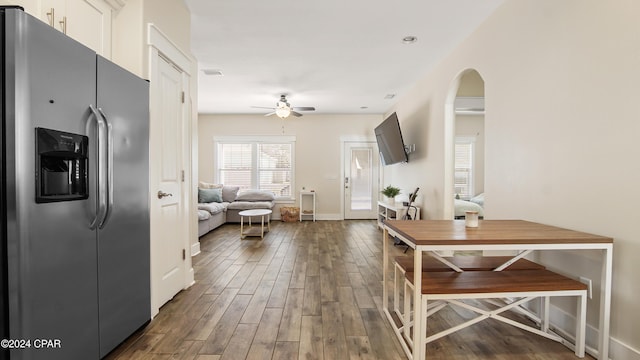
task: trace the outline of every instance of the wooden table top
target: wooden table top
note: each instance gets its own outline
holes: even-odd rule
[[[585,243],[613,243],[613,239],[606,237],[591,234],[522,220],[480,220],[477,228],[465,228],[465,220],[385,220],[383,224],[416,245],[461,245],[460,241],[464,241],[466,245],[515,244],[562,244]]]

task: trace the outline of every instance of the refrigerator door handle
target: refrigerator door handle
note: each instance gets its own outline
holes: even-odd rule
[[[106,126],[106,154],[107,158],[106,165],[106,171],[105,178],[106,182],[105,187],[107,192],[106,195],[106,211],[104,217],[99,225],[100,229],[104,228],[109,219],[112,212],[113,202],[113,130],[112,124],[108,120],[106,115],[102,109],[98,107],[98,111],[102,117]]]
[[[91,111],[96,120],[97,128],[97,140],[96,144],[97,152],[97,167],[98,173],[97,177],[98,193],[98,207],[95,218],[88,227],[94,231],[102,222],[106,215],[107,199],[107,192],[105,184],[106,170],[106,155],[104,149],[106,134],[106,124],[98,112],[93,105],[88,105]]]

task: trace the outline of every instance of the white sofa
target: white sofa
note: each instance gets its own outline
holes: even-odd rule
[[[275,204],[274,202],[275,196],[272,192],[256,190],[251,190],[239,192],[239,186],[234,186],[211,184],[200,182],[198,193],[198,232],[200,237],[225,223],[239,223],[240,219],[239,212],[244,210],[253,209],[272,209]]]
[[[237,195],[236,199],[228,204],[226,214],[226,223],[239,223],[240,219],[239,212],[252,209],[272,209],[274,205],[275,196],[272,192],[255,190],[251,190],[245,191]]]

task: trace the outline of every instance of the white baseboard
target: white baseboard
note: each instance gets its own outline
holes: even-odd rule
[[[343,220],[343,218],[342,214],[317,214],[316,216],[316,220]]]
[[[188,272],[188,278],[186,282],[187,284],[188,285],[184,287],[184,291],[185,290],[195,284],[194,271],[193,267],[191,267]]]
[[[628,345],[614,338],[611,338],[610,347],[610,359],[623,360],[640,360],[640,350],[634,349]]]
[[[191,255],[192,257],[197,255],[201,252],[200,249],[200,245],[199,241],[191,245]]]
[[[564,311],[556,306],[550,305],[550,316],[551,322],[556,331],[559,333],[573,337],[575,332],[575,316]],[[617,339],[610,337],[609,342],[609,358],[615,360],[640,360],[640,351],[624,343]],[[597,358],[598,329],[588,324],[587,323],[586,336],[587,352],[591,355]]]

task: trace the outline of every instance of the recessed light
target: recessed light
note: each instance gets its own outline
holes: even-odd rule
[[[219,69],[204,69],[202,70],[205,75],[214,76],[223,76],[223,74],[221,70]]]
[[[416,36],[405,36],[402,40],[403,43],[406,44],[412,44],[418,41]]]
[[[363,109],[368,109],[368,106],[361,106],[360,109],[365,110]]]
[[[386,99],[392,99],[397,95],[393,94],[388,94],[383,98]]]

